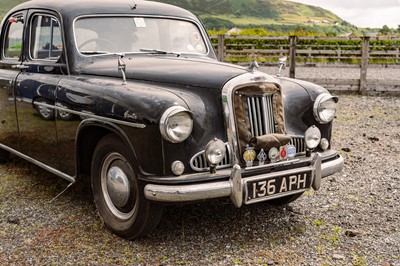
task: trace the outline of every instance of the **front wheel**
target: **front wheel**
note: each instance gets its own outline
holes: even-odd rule
[[[99,213],[107,227],[113,232],[127,239],[132,239],[144,236],[156,228],[161,219],[162,213],[162,206],[153,202],[148,201],[144,196],[143,192],[143,188],[133,167],[133,162],[132,153],[125,143],[121,139],[114,135],[107,135],[100,140],[95,149],[92,164],[92,187],[94,199],[96,205]]]

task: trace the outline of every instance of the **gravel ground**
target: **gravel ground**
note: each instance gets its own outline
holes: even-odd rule
[[[296,73],[295,71],[296,78],[303,79],[314,79],[324,77],[332,79],[355,79],[360,78],[360,68],[354,67],[343,68],[333,67],[296,67]],[[374,67],[370,67],[367,71],[367,79],[394,80],[400,80],[400,68],[390,68]],[[260,67],[261,71],[271,74],[276,74],[278,69],[277,67]],[[289,68],[286,68],[282,73],[282,75],[288,77],[289,75]]]
[[[262,204],[247,206],[237,209],[223,200],[189,205],[168,206],[157,230],[147,238],[135,241],[126,241],[110,233],[99,220],[92,199],[81,186],[75,185],[60,197],[50,201],[69,184],[21,160],[0,166],[0,265],[307,265],[400,265],[400,98],[388,98],[340,95],[339,111],[334,124],[334,146],[345,158],[345,170],[323,180],[320,191],[310,191],[289,205],[278,207]]]

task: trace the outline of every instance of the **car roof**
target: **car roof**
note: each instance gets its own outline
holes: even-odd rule
[[[122,14],[145,15],[170,16],[186,18],[197,20],[197,18],[190,12],[184,9],[174,6],[162,3],[149,1],[139,0],[68,0],[64,1],[46,0],[32,0],[21,4],[12,9],[10,12],[14,12],[23,9],[42,9],[51,10],[59,13],[64,17],[69,17],[71,18],[79,16],[101,14]]]

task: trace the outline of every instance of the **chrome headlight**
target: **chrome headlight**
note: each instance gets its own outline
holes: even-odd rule
[[[321,93],[316,99],[314,103],[313,110],[315,119],[320,123],[322,124],[326,124],[332,121],[334,118],[336,114],[336,104],[339,98],[331,96],[329,93]]]
[[[192,131],[193,127],[193,123],[192,114],[186,108],[179,106],[174,106],[167,109],[163,114],[160,121],[160,131],[164,139],[172,143],[178,143],[182,142],[187,139],[190,135]]]
[[[305,135],[305,141],[307,148],[311,149],[312,150],[316,148],[319,144],[321,140],[321,133],[319,129],[315,126],[312,126],[306,130]]]
[[[208,162],[212,165],[218,165],[225,157],[226,151],[226,147],[224,143],[220,140],[218,139],[214,139],[209,142],[206,147],[205,151],[205,155]]]

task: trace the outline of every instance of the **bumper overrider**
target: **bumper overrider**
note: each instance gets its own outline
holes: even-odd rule
[[[206,183],[196,184],[176,184],[172,185],[162,184],[147,184],[144,189],[145,197],[149,200],[168,203],[190,202],[203,200],[229,197],[236,207],[240,207],[244,204],[250,204],[290,195],[303,192],[312,188],[318,190],[320,186],[321,178],[334,174],[342,169],[344,162],[343,158],[335,153],[334,157],[325,158],[324,154],[314,153],[309,157],[300,159],[301,167],[290,168],[286,170],[254,175],[243,177],[244,173],[247,169],[242,169],[239,165],[235,164],[230,171],[229,179],[225,181],[211,181]]]

